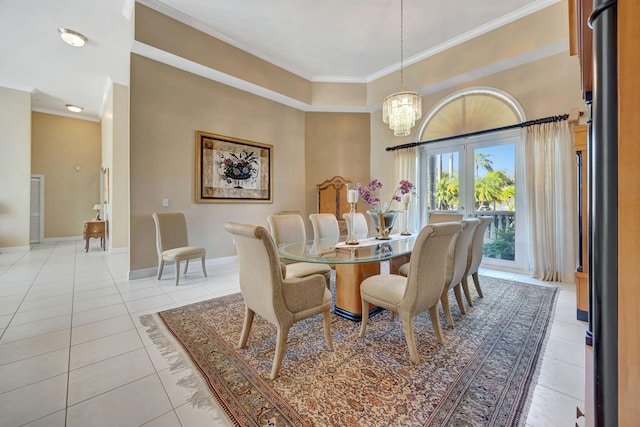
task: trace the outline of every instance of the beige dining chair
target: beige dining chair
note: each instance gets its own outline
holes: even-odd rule
[[[375,275],[368,278],[363,281],[360,288],[362,307],[362,320],[360,334],[362,338],[365,334],[368,322],[369,304],[373,304],[399,314],[402,324],[410,360],[418,365],[419,361],[414,335],[413,318],[428,309],[436,338],[439,343],[444,342],[440,325],[437,306],[442,293],[446,266],[447,249],[454,237],[462,228],[461,223],[444,223],[425,226],[417,236],[413,249],[408,277],[393,274]]]
[[[354,235],[355,239],[363,239],[368,237],[369,231],[367,220],[363,213],[355,213],[353,222],[354,228]],[[347,232],[349,236],[351,233],[351,213],[344,213],[342,216],[345,221],[347,225]]]
[[[456,237],[454,242],[450,245],[447,256],[445,282],[441,297],[441,301],[447,322],[452,327],[454,327],[454,323],[450,308],[449,300],[448,296],[449,290],[453,289],[457,303],[462,314],[466,313],[462,297],[461,283],[466,269],[468,252],[474,232],[480,222],[477,218],[461,220],[462,229]]]
[[[460,221],[463,219],[463,215],[458,213],[452,213],[431,212],[429,215],[429,224],[433,224],[445,222],[451,222]]]
[[[326,213],[321,214],[310,214],[309,216],[312,226],[315,240],[327,238],[335,239],[336,242],[339,241],[340,235],[339,225],[336,217],[334,214]]]
[[[306,242],[306,234],[303,220],[300,215],[288,214],[284,215],[271,215],[267,217],[270,232],[277,246],[278,245],[287,243]],[[280,259],[286,266],[285,278],[299,278],[308,276],[314,274],[322,274],[325,278],[327,287],[330,288],[331,270],[329,265],[321,263],[302,262],[298,262]]]
[[[277,340],[270,378],[275,379],[279,374],[290,328],[296,322],[323,313],[325,339],[328,350],[333,351],[330,327],[330,312],[332,300],[330,291],[326,288],[323,276],[317,274],[302,278],[285,279],[283,276],[276,246],[274,240],[264,227],[228,222],[224,226],[227,231],[233,235],[237,250],[240,289],[245,303],[245,316],[238,347],[242,348],[246,347],[255,313],[277,327]]]
[[[156,235],[156,245],[158,260],[157,280],[160,280],[162,275],[165,262],[175,262],[176,272],[176,279],[175,283],[178,287],[180,276],[180,265],[182,261],[186,261],[184,273],[186,275],[189,265],[189,260],[201,258],[202,269],[205,277],[207,277],[207,273],[205,264],[206,252],[205,248],[201,247],[189,246],[186,220],[183,213],[153,213]]]
[[[487,228],[494,220],[494,216],[481,216],[477,218],[480,222],[475,231],[468,251],[466,271],[465,272],[462,281],[462,287],[469,305],[473,306],[468,284],[468,276],[471,275],[477,292],[479,297],[483,299],[483,293],[480,284],[478,274],[478,270],[483,258],[483,252],[484,238]]]

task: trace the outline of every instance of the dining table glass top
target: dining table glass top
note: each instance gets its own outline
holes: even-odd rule
[[[333,264],[350,264],[383,261],[391,258],[408,254],[412,251],[417,235],[404,236],[398,235],[390,235],[391,240],[378,240],[373,237],[359,240],[358,245],[348,245],[344,242],[333,238],[312,240],[302,242],[284,243],[278,246],[278,250],[280,257],[290,261]]]

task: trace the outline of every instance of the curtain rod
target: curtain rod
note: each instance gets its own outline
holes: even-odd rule
[[[490,129],[478,131],[452,136],[435,139],[426,141],[409,143],[399,145],[385,148],[386,151],[392,151],[419,146],[430,143],[440,142],[455,139],[502,131],[517,128],[521,128],[540,124],[549,123],[567,120],[570,114],[564,114],[537,119],[511,125]]]

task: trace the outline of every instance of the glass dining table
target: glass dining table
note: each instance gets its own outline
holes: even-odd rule
[[[335,313],[341,316],[354,321],[360,321],[362,317],[362,307],[360,293],[360,285],[365,278],[381,273],[380,264],[384,261],[389,261],[389,273],[397,273],[400,266],[409,261],[410,257],[417,235],[403,236],[398,234],[390,236],[390,240],[379,240],[373,237],[360,240],[357,245],[347,245],[346,242],[335,239],[321,239],[282,244],[278,246],[278,251],[281,258],[291,261],[329,264],[335,267],[336,275],[335,306]],[[378,306],[369,309],[370,316],[381,310]]]

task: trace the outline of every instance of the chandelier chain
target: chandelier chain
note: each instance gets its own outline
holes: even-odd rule
[[[403,88],[403,60],[404,56],[403,45],[403,36],[404,18],[403,20],[404,14],[404,10],[403,3],[404,5],[404,0],[400,0],[401,4],[400,23],[401,23],[400,28],[400,89],[402,92]]]

